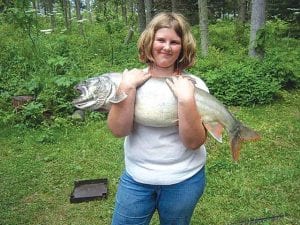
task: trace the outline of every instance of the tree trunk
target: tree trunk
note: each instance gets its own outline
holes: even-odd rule
[[[122,17],[126,24],[127,24],[128,20],[127,22],[127,0],[122,0],[121,5],[122,13]]]
[[[133,27],[135,23],[135,19],[136,15],[134,14],[136,14],[135,10],[137,7],[137,1],[135,0],[129,0],[129,18],[130,26]]]
[[[152,18],[152,14],[153,2],[152,0],[145,0],[144,2],[145,6],[146,18],[146,24],[148,24]]]
[[[208,15],[207,0],[198,0],[199,18],[200,30],[200,34],[201,52],[202,54],[205,58],[208,54]]]
[[[88,10],[88,18],[91,23],[93,22],[92,19],[92,13],[90,0],[85,0],[86,6],[87,12]]]
[[[75,0],[76,15],[77,20],[81,20],[82,18],[80,8],[80,0]]]
[[[262,38],[258,36],[258,31],[262,29],[264,27],[265,21],[265,0],[252,0],[251,24],[250,38],[249,47],[249,56],[262,58],[264,55],[264,46],[259,43],[262,40],[258,40],[258,39]]]
[[[139,31],[140,33],[143,32],[146,26],[145,11],[145,7],[144,0],[138,0],[137,5],[138,11],[138,15]]]
[[[240,43],[244,43],[243,42],[245,31],[246,13],[247,0],[238,0],[238,17],[236,21],[235,28],[235,36],[236,40]]]
[[[171,4],[172,2],[172,12],[178,12],[178,9],[177,0],[172,0]]]
[[[51,29],[52,28],[54,30],[56,26],[55,17],[53,10],[53,2],[54,4],[53,0],[49,0],[47,1],[48,5],[48,8],[50,16]]]
[[[71,4],[70,0],[67,0],[68,14],[68,16],[70,27],[71,30],[72,19],[71,21],[72,18],[72,15]]]
[[[116,18],[118,18],[119,15],[118,14],[119,9],[118,11],[119,8],[119,4],[118,0],[114,0],[114,10],[115,12],[113,17]]]
[[[131,26],[126,37],[124,41],[124,44],[128,45],[132,39],[134,32],[133,26],[132,28]]]
[[[239,23],[244,24],[246,20],[246,0],[239,0],[238,4],[239,4],[238,8],[239,6],[238,19]]]
[[[35,11],[36,15],[38,11],[37,2],[36,0],[32,0],[32,6]]]
[[[68,13],[69,13],[69,9],[68,6],[69,8],[68,0],[62,0],[62,4],[64,19],[66,28],[69,32],[71,30],[70,21]]]
[[[84,35],[83,28],[83,24],[82,17],[80,9],[80,2],[81,4],[80,0],[75,0],[76,14],[76,16],[79,28],[79,31],[81,35]]]

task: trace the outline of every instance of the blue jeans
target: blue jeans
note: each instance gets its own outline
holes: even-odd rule
[[[133,180],[133,178],[125,171],[121,177],[117,192],[115,208],[112,221],[112,225],[148,225],[156,209],[158,212],[161,225],[189,225],[195,206],[202,195],[205,187],[205,171],[204,167],[199,172],[192,177],[182,182],[171,185],[151,185],[139,183]]]

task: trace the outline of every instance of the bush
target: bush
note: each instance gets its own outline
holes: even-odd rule
[[[0,112],[3,121],[19,123],[23,122],[30,123],[34,126],[44,122],[45,118],[51,117],[50,122],[61,116],[66,117],[71,114],[74,109],[70,101],[76,96],[73,89],[74,84],[88,77],[114,71],[119,71],[135,67],[140,68],[144,66],[139,63],[137,53],[136,42],[139,34],[135,31],[132,42],[128,44],[123,43],[128,31],[128,26],[121,20],[117,18],[98,18],[97,23],[84,23],[84,35],[79,35],[75,25],[70,33],[60,33],[59,27],[49,35],[42,34],[39,30],[50,25],[47,19],[33,17],[32,13],[27,14],[19,10],[14,10],[0,16],[3,22],[0,26],[0,39],[6,40],[0,43]],[[266,57],[263,62],[247,59],[249,27],[242,26],[238,27],[233,23],[228,21],[222,21],[210,25],[210,44],[208,57],[201,57],[199,45],[197,64],[189,71],[194,74],[203,74],[210,89],[220,100],[229,105],[244,105],[263,104],[272,102],[276,96],[280,88],[299,88],[299,79],[293,74],[299,74],[298,49],[298,40],[290,38],[282,38],[288,29],[287,23],[278,20],[273,23],[267,23]],[[30,95],[35,97],[35,101],[24,107],[23,111],[16,113],[11,105],[11,98],[18,95]],[[192,30],[199,41],[199,29],[196,25]],[[60,21],[61,26],[64,21]]]
[[[299,82],[294,74],[279,63],[271,59],[267,59],[263,61],[259,61],[254,59],[249,59],[243,62],[235,62],[225,65],[221,68],[215,70],[209,71],[205,74],[204,78],[212,94],[213,94],[220,100],[227,105],[244,106],[249,106],[259,104],[267,104],[272,102],[278,95],[278,91],[283,88],[293,88],[298,86]]]

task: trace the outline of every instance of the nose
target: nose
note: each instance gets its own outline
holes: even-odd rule
[[[163,49],[168,52],[171,52],[172,48],[171,50],[171,46],[170,43],[165,43],[164,48]]]

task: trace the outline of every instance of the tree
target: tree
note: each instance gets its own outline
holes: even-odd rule
[[[144,0],[139,0],[137,1],[138,15],[139,30],[140,34],[144,30],[146,26],[146,22],[145,7]]]
[[[70,31],[71,29],[71,19],[70,21],[71,15],[69,14],[70,12],[70,8],[69,10],[70,5],[69,0],[62,0],[62,8],[65,24],[67,30]]]
[[[79,26],[80,34],[83,35],[84,35],[83,26],[83,22],[81,12],[80,10],[81,6],[81,1],[79,0],[75,0],[76,16],[78,24],[79,22]]]
[[[127,0],[121,0],[121,7],[122,13],[122,17],[126,24],[127,24],[128,20],[127,22]]]
[[[177,12],[178,10],[178,3],[177,5],[178,1],[176,0],[172,0],[171,4],[172,2],[172,12]]]
[[[240,24],[244,24],[246,20],[246,10],[247,0],[238,0],[238,8],[239,6],[238,13],[238,21]]]
[[[201,48],[201,52],[203,56],[207,56],[208,54],[208,13],[207,4],[207,0],[198,0],[199,17],[200,31],[200,38]]]
[[[250,40],[249,45],[249,56],[262,58],[264,55],[264,45],[263,41],[264,37],[264,33],[263,30],[265,22],[265,0],[252,0],[251,22]]]
[[[81,5],[81,1],[79,0],[75,0],[76,15],[77,20],[81,20],[82,18],[81,12],[80,9]]]
[[[144,2],[145,6],[146,16],[146,24],[148,24],[152,18],[153,2],[153,0],[145,0]]]
[[[51,28],[54,30],[56,26],[55,17],[55,13],[54,15],[53,8],[54,0],[47,0],[47,8],[50,15]]]
[[[86,6],[87,12],[88,10],[88,17],[90,22],[92,22],[92,16],[91,1],[89,0],[85,0]]]
[[[238,0],[238,16],[236,20],[235,27],[235,37],[238,42],[243,43],[244,43],[245,37],[244,39],[246,27],[245,25],[247,16],[247,1],[249,0]]]

